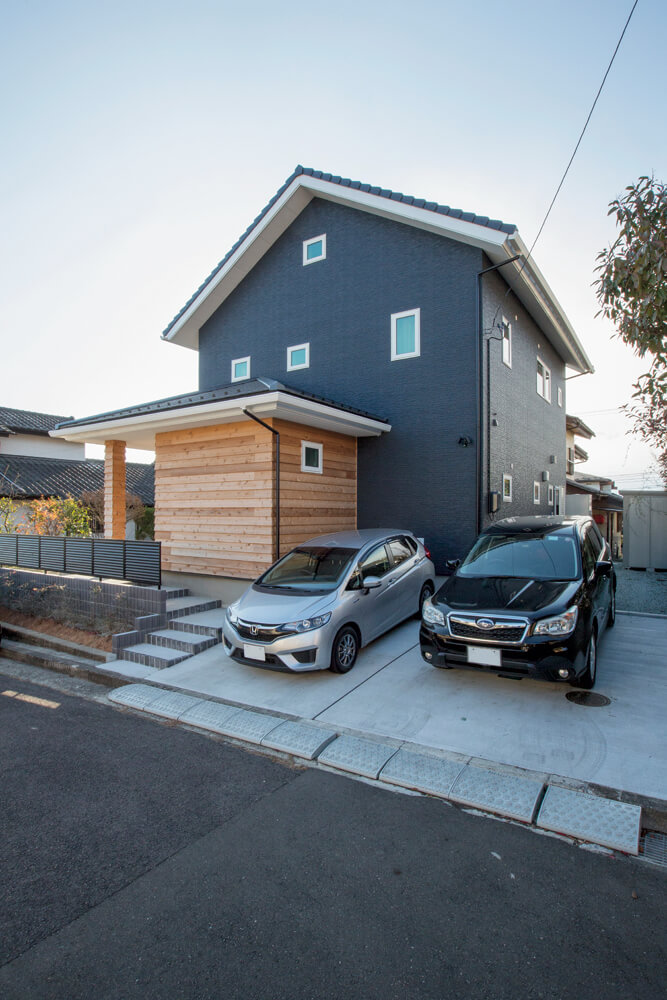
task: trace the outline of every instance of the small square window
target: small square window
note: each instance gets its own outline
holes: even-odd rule
[[[305,266],[314,262],[326,259],[326,233],[303,242],[303,265]]]
[[[503,318],[502,323],[502,360],[505,365],[510,368],[512,367],[512,333],[511,326],[507,320]]]
[[[391,361],[420,356],[420,308],[391,315]]]
[[[309,366],[309,343],[292,346],[287,348],[287,370],[291,371],[308,368]]]
[[[548,485],[548,504],[551,508],[554,504],[554,489],[553,485]]]
[[[232,360],[231,367],[231,381],[234,382],[243,380],[250,377],[250,356]]]
[[[536,481],[534,483],[534,487],[533,504],[539,505],[541,501],[541,486],[540,482]]]
[[[538,394],[547,401],[551,403],[551,371],[538,357],[536,371],[536,386]]]
[[[323,470],[323,445],[306,441],[301,441],[301,472],[321,473]]]
[[[512,476],[508,475],[503,475],[503,481],[502,498],[504,502],[512,502]]]
[[[559,386],[557,390],[557,394],[558,406],[562,408],[563,404],[563,392],[562,387]]]

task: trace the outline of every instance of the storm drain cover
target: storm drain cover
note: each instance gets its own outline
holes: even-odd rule
[[[575,704],[590,707],[602,707],[607,706],[611,703],[609,698],[603,695],[594,692],[593,691],[571,691],[566,694],[566,699]]]
[[[667,869],[667,835],[657,832],[648,831],[640,838],[640,854],[645,860],[661,866]]]

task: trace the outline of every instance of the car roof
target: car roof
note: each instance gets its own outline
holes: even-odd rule
[[[591,518],[584,516],[536,515],[507,518],[495,522],[484,529],[483,534],[509,534],[540,533],[550,529],[571,528],[574,532],[575,528],[582,528]]]
[[[386,538],[404,535],[415,537],[412,532],[406,529],[370,529],[350,530],[320,535],[299,544],[296,548],[312,545],[360,549],[373,542],[379,542]]]

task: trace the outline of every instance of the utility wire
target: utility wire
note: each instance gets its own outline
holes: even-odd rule
[[[634,2],[613,53],[578,140],[540,227],[527,255],[521,263],[518,276],[521,275],[533,253],[534,248],[540,237],[569,171],[581,143],[610,71],[629,24],[639,0],[634,0]],[[502,305],[501,301],[495,314],[491,329],[495,328],[495,323]],[[511,290],[509,286],[502,301],[507,298]]]

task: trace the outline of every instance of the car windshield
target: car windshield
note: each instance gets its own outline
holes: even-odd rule
[[[480,537],[458,569],[459,575],[470,577],[507,577],[549,580],[572,580],[578,577],[578,564],[575,539],[570,532],[562,533],[557,531],[543,534],[518,535],[485,534]]]
[[[357,550],[349,548],[327,547],[299,547],[290,552],[278,562],[256,581],[256,586],[281,589],[330,591],[336,588],[349,565]]]

